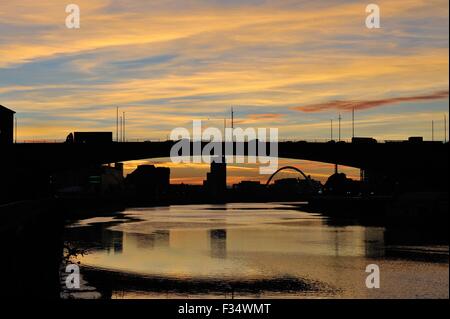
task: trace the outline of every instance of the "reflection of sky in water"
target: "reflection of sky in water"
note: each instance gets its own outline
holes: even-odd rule
[[[208,209],[197,210],[193,207],[156,208],[143,210],[128,210],[126,214],[143,221],[119,224],[108,229],[121,233],[122,249],[96,251],[83,258],[83,263],[110,268],[122,269],[146,274],[176,276],[246,276],[257,277],[274,275],[273,273],[261,272],[262,264],[250,262],[244,255],[254,256],[268,254],[275,256],[279,254],[284,255],[360,256],[365,255],[364,228],[356,226],[339,229],[324,227],[322,218],[313,215],[280,209],[275,206],[269,210],[248,210],[253,207],[258,209],[258,205],[247,204],[229,205],[230,210],[222,210],[212,206]],[[100,222],[99,218],[86,222]],[[103,217],[102,222],[108,221]]]
[[[290,277],[318,280],[361,296],[380,292],[368,291],[365,286],[365,266],[374,262],[383,266],[384,276],[396,278],[386,285],[401,295],[398,285],[410,285],[408,270],[415,280],[422,280],[422,284],[438,275],[446,277],[447,281],[440,284],[448,287],[448,264],[427,264],[404,260],[398,261],[385,258],[384,228],[375,227],[349,226],[329,226],[326,219],[320,216],[287,209],[288,206],[273,204],[229,204],[225,206],[204,205],[198,206],[175,206],[162,208],[128,209],[124,217],[138,220],[108,224],[87,238],[92,241],[94,236],[101,237],[94,240],[100,244],[88,254],[80,258],[82,264],[96,267],[167,278],[213,278],[252,279]],[[102,218],[82,221],[78,226],[112,222],[118,220]],[[421,291],[422,287],[416,286],[417,291]]]

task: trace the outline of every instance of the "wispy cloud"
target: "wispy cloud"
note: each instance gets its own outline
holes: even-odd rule
[[[339,100],[315,104],[313,104],[295,107],[293,109],[304,112],[321,112],[335,110],[349,111],[353,109],[357,110],[361,110],[373,108],[381,106],[400,103],[405,102],[414,102],[425,101],[440,100],[445,99],[449,97],[449,91],[437,91],[439,92],[428,93],[430,94],[408,96],[387,98],[375,100],[349,100],[345,101]]]
[[[279,118],[283,116],[283,114],[269,113],[260,113],[256,114],[252,114],[248,115],[248,118],[251,119],[261,120],[262,118],[263,120],[270,119],[275,119]]]

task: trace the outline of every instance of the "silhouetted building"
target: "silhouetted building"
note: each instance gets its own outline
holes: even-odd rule
[[[227,181],[227,175],[226,171],[227,167],[223,157],[221,162],[217,159],[213,159],[210,166],[210,171],[207,175],[207,178],[204,182],[204,186],[210,196],[214,199],[223,199],[225,195],[227,188],[226,179]]]
[[[300,180],[297,178],[285,178],[279,179],[274,181],[274,182],[270,187],[271,194],[277,198],[277,200],[295,200],[301,193],[302,195],[302,190],[300,186]]]
[[[104,144],[111,143],[113,139],[113,133],[111,132],[75,132],[69,134],[66,139],[66,143],[87,144]]]
[[[347,178],[346,174],[342,173],[335,173],[329,177],[324,187],[327,194],[340,195],[360,195],[363,189],[363,184],[359,181],[355,181],[349,178]]]
[[[170,169],[165,167],[156,167],[153,165],[141,165],[126,177],[126,182],[128,189],[132,191],[138,198],[146,200],[157,200],[168,193],[170,181]]]
[[[1,105],[0,106],[0,144],[11,144],[13,143],[14,135],[14,116],[15,112]]]
[[[321,182],[317,180],[313,179],[312,179],[310,175],[308,175],[309,181],[309,185],[311,188],[313,193],[321,193],[323,190],[323,186]],[[307,181],[303,180],[303,184],[304,183]]]
[[[320,182],[315,181],[310,179],[310,180],[303,179],[297,178],[286,178],[280,179],[275,181],[273,185],[271,185],[271,189],[275,191],[287,194],[291,193],[294,194],[306,194],[317,193],[321,188]]]
[[[123,163],[115,163],[115,166],[102,166],[101,170],[100,181],[100,192],[103,194],[108,194],[117,193],[123,191],[124,187]]]
[[[86,168],[79,168],[56,173],[51,176],[51,184],[54,192],[62,196],[75,196],[92,194],[101,195],[117,194],[122,192],[124,188],[123,165],[122,163],[116,163],[115,166],[106,165],[102,166],[97,166]]]
[[[378,195],[393,195],[401,189],[408,190],[411,185],[412,189],[421,190],[421,186],[428,182],[427,176],[418,174],[416,176],[418,177],[409,180],[408,183],[401,185],[396,181],[395,177],[389,175],[381,171],[368,169],[364,170],[360,170],[363,172],[361,180],[364,185],[364,189],[368,192]]]
[[[237,184],[234,184],[232,189],[231,198],[234,200],[246,202],[249,201],[259,202],[263,199],[267,200],[267,190],[266,186],[259,181],[242,181]]]
[[[262,191],[265,190],[265,185],[261,184],[261,182],[259,181],[242,181],[237,184],[234,184],[233,187],[234,190],[241,193],[257,193]]]

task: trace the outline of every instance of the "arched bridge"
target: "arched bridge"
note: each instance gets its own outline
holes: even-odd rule
[[[270,177],[266,183],[266,186],[268,186],[275,176],[280,172],[286,170],[292,170],[297,172],[301,174],[312,188],[310,178],[300,169],[296,167],[292,166],[286,166],[281,168],[280,168],[270,176]]]

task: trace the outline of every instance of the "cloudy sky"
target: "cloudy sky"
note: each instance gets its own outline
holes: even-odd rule
[[[164,139],[174,127],[191,127],[193,119],[204,119],[206,125],[221,126],[231,107],[235,107],[237,124],[243,127],[278,127],[281,138],[312,139],[325,139],[330,137],[330,120],[342,115],[342,136],[349,139],[351,132],[351,108],[356,107],[356,134],[381,139],[402,139],[413,135],[431,138],[431,120],[435,121],[435,138],[444,138],[443,116],[448,112],[449,4],[447,0],[418,0],[376,1],[381,9],[381,29],[368,29],[365,25],[367,1],[355,0],[308,1],[296,0],[75,0],[71,1],[53,0],[0,0],[0,104],[18,111],[18,140],[62,140],[70,131],[91,130],[115,130],[115,106],[127,112],[127,139]],[[70,3],[78,4],[81,10],[81,29],[68,29],[65,25],[65,6]]]

